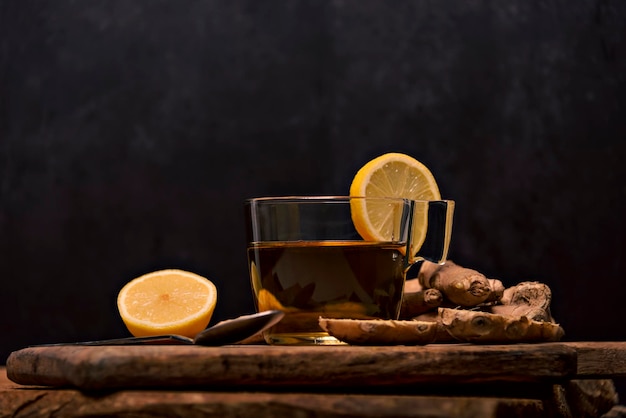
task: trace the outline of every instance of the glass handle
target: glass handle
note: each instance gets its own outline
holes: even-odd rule
[[[425,224],[427,226],[425,232],[411,234],[412,237],[417,237],[420,242],[415,242],[411,244],[412,248],[418,247],[417,251],[413,251],[414,255],[408,260],[410,265],[425,260],[436,263],[441,263],[445,261],[447,257],[452,233],[453,215],[456,202],[448,200],[442,200],[440,201],[417,201],[414,210],[414,224],[411,228],[419,228]]]

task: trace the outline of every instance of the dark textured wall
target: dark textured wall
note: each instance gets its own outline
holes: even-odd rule
[[[114,303],[118,291],[130,278],[166,266],[188,269],[213,279],[220,292],[215,321],[253,310],[247,277],[242,202],[246,197],[287,194],[346,194],[355,171],[368,160],[386,151],[407,152],[425,163],[435,173],[444,197],[458,201],[451,258],[512,284],[525,280],[542,280],[554,289],[553,313],[565,328],[568,339],[624,339],[626,272],[626,3],[620,0],[394,1],[345,0],[217,1],[0,1],[0,227],[1,329],[0,357],[29,344],[126,335]]]

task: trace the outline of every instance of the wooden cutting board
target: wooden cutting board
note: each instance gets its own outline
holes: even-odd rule
[[[98,347],[76,346],[30,347],[11,353],[7,361],[7,375],[13,382],[28,385],[73,386],[84,390],[161,387],[191,387],[195,386],[229,388],[261,385],[265,388],[361,388],[369,386],[393,386],[417,384],[484,382],[546,382],[578,377],[605,377],[626,376],[626,342],[606,343],[554,343],[501,345],[435,344],[424,346],[288,346],[238,345],[218,347],[158,345],[148,346],[102,346]]]

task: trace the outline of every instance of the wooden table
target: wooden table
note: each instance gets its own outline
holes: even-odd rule
[[[437,344],[416,347],[402,346],[368,347],[345,346],[333,347],[288,347],[257,345],[214,347],[184,346],[78,347],[30,347],[12,353],[0,377],[0,416],[43,416],[68,417],[93,415],[172,416],[266,417],[299,415],[310,417],[466,417],[553,416],[570,417],[593,416],[626,416],[626,408],[619,405],[612,378],[626,376],[626,342],[560,343],[499,345]]]

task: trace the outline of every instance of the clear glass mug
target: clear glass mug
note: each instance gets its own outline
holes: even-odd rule
[[[245,210],[248,242],[247,251],[251,283],[257,310],[282,309],[286,316],[276,325],[263,334],[268,344],[329,345],[342,343],[325,332],[318,325],[318,317],[362,319],[398,319],[406,273],[415,262],[425,260],[439,263],[446,259],[451,235],[454,202],[449,200],[429,201],[418,201],[402,199],[335,196],[296,196],[292,197],[270,197],[250,199],[245,202]],[[376,240],[366,240],[357,232],[352,215],[353,208],[359,205],[383,205],[392,216],[387,220],[386,236]],[[427,226],[426,230],[416,234],[412,225]],[[419,243],[410,242],[417,235]]]

